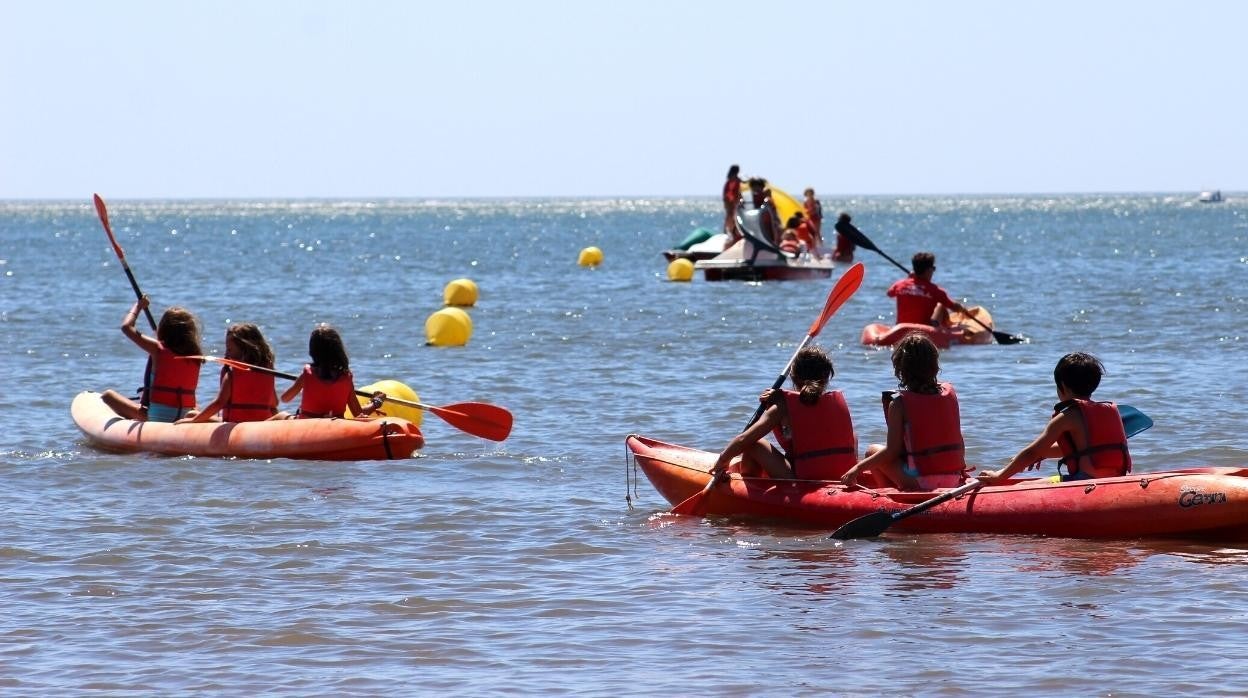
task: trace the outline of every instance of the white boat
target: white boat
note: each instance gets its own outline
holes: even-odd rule
[[[1211,191],[1204,191],[1199,194],[1198,201],[1202,203],[1218,203],[1224,200],[1220,190],[1215,190]]]

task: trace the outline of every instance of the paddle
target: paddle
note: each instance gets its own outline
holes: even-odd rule
[[[912,507],[896,512],[877,511],[857,518],[843,525],[831,534],[830,539],[847,540],[866,537],[876,537],[897,521],[919,513],[980,487],[985,483],[972,479],[961,486]],[[1129,438],[1153,426],[1153,420],[1132,406],[1126,405],[1117,405],[1122,418],[1126,435]]]
[[[475,402],[457,403],[441,407],[387,396],[385,401],[430,412],[455,427],[469,434],[494,441],[502,441],[507,438],[511,430],[513,418],[508,410],[491,404]],[[297,380],[299,376],[231,359],[207,355],[202,356],[187,356],[181,358],[213,361],[243,370],[252,370],[291,380]],[[354,394],[364,397],[372,397],[371,393],[357,390]]]
[[[847,270],[830,291],[820,316],[812,323],[807,334],[785,366],[772,386],[773,390],[781,388],[798,355],[823,328],[840,307],[857,291],[862,282],[866,268],[860,263],[856,263]],[[671,513],[685,515],[697,515],[706,496],[718,481],[722,478],[722,474],[712,475],[710,480],[702,490],[687,498],[672,508]],[[747,425],[747,429],[759,419],[766,407],[761,403]]]
[[[908,274],[913,273],[909,268],[892,258],[881,250],[855,226],[847,223],[844,227],[837,225],[837,231],[848,236],[859,246],[876,252],[903,271]],[[1025,337],[994,330],[986,325],[976,317],[968,314],[967,317],[984,329],[990,331],[997,342],[1001,344],[1016,344],[1026,341]]]
[[[124,251],[117,241],[111,228],[105,203],[98,193],[93,195],[95,208],[102,225],[135,293],[137,299],[141,299],[143,294],[126,260]],[[158,327],[149,308],[144,308],[144,312],[153,330]]]

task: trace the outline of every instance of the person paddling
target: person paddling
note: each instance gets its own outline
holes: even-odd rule
[[[236,369],[224,364],[221,368],[218,396],[200,411],[191,413],[176,423],[211,422],[219,412],[221,421],[232,422],[265,421],[277,414],[277,400],[274,374],[259,371]],[[226,358],[269,369],[274,367],[274,353],[258,327],[250,323],[235,323],[228,328],[225,336]]]
[[[957,396],[951,383],[938,381],[939,351],[929,337],[921,332],[914,332],[901,340],[893,349],[892,360],[895,375],[900,383],[901,390],[884,394],[887,430],[886,445],[872,444],[867,450],[866,457],[851,468],[840,480],[847,486],[856,485],[861,472],[869,468],[877,478],[898,489],[908,490],[958,486],[965,479],[964,444],[960,426],[960,414]]]
[[[792,381],[796,390],[766,390],[760,396],[760,402],[768,405],[760,418],[732,440],[720,454],[712,470],[713,474],[724,473],[739,454],[742,458],[736,469],[744,475],[757,476],[764,473],[775,479],[827,480],[841,477],[856,461],[857,443],[849,410],[841,391],[827,391],[828,382],[835,373],[830,358],[819,347],[806,347],[795,356],[792,369]],[[765,438],[772,431],[784,450],[779,450]]]
[[[912,259],[912,274],[894,283],[887,291],[887,295],[896,299],[897,306],[896,311],[898,324],[907,323],[928,324],[938,327],[945,323],[950,309],[963,313],[967,312],[966,308],[950,298],[944,289],[932,282],[932,278],[936,269],[934,253],[929,252],[917,252]]]
[[[372,402],[362,408],[356,399],[353,378],[344,344],[337,330],[327,324],[322,323],[315,328],[309,338],[309,353],[312,363],[305,365],[303,371],[292,386],[281,395],[282,402],[289,402],[302,393],[303,397],[295,418],[341,418],[348,410],[353,417],[369,415],[381,407],[385,394],[381,392],[374,393]],[[281,412],[273,418],[288,418],[288,414]]]
[[[836,232],[835,247],[832,256],[833,261],[842,262],[853,262],[854,254],[856,247],[851,231],[861,234],[852,223],[852,218],[848,212],[841,212],[834,226]]]
[[[139,401],[128,398],[111,389],[102,393],[101,398],[119,416],[137,421],[174,422],[185,415],[196,406],[196,390],[202,361],[180,358],[201,355],[199,322],[188,309],[172,306],[163,313],[157,326],[155,338],[143,335],[135,326],[137,316],[151,304],[145,294],[135,302],[123,320],[121,328],[123,334],[149,355],[149,366]]]
[[[1131,471],[1131,459],[1121,415],[1114,403],[1093,401],[1091,397],[1104,373],[1104,366],[1095,356],[1084,353],[1071,353],[1062,357],[1055,367],[1054,376],[1059,402],[1054,408],[1054,414],[1038,437],[1021,451],[1004,468],[981,472],[978,479],[990,484],[998,483],[1025,469],[1037,467],[1044,458],[1059,458],[1059,477],[1062,482],[1125,475]],[[1064,463],[1069,472],[1062,476],[1060,469]]]

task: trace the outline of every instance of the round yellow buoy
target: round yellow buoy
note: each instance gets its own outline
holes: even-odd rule
[[[377,391],[382,391],[389,397],[397,398],[413,402],[420,402],[419,395],[411,388],[405,384],[396,380],[382,380],[364,387],[356,389],[370,394]],[[380,409],[385,415],[404,419],[418,426],[420,425],[423,417],[423,410],[386,401]],[[369,404],[370,398],[357,396],[361,407]]]
[[[603,252],[597,247],[592,246],[582,249],[578,258],[578,264],[583,267],[595,267],[602,263],[603,259]]]
[[[444,303],[448,306],[473,306],[478,300],[478,288],[474,281],[467,278],[459,278],[448,283],[444,290]]]
[[[694,272],[694,264],[691,260],[683,258],[679,258],[672,261],[668,266],[667,271],[668,279],[672,281],[688,282],[692,279]]]
[[[469,316],[464,310],[454,307],[448,307],[437,311],[430,315],[425,324],[426,338],[426,344],[434,346],[461,346],[467,343],[472,333],[472,322]]]

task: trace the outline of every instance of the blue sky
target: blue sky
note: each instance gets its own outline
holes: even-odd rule
[[[809,184],[825,195],[886,194],[1248,190],[1244,72],[1248,2],[763,2],[706,1],[562,2],[232,1],[221,2],[0,0],[0,198],[87,198],[95,190],[111,198],[599,196],[716,196],[730,162],[798,191]]]

